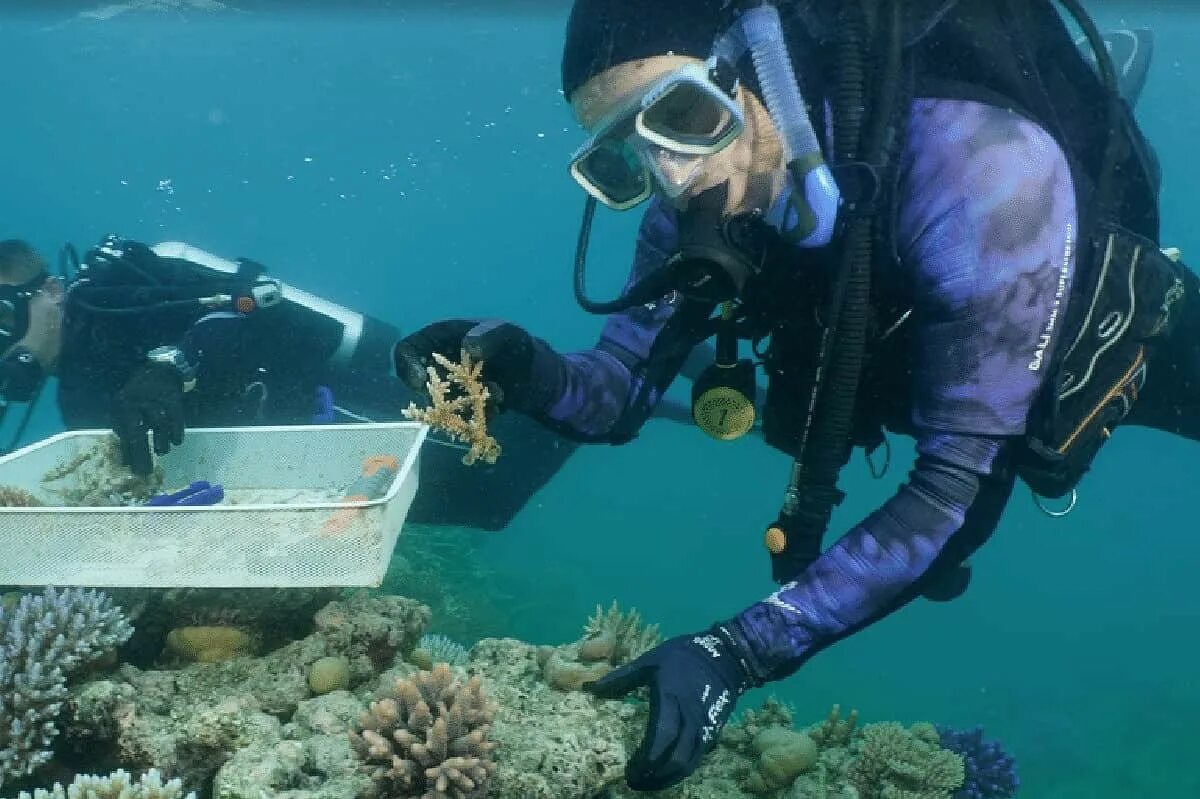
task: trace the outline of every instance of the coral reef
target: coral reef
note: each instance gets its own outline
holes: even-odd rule
[[[351,684],[359,684],[392,665],[397,656],[409,657],[429,625],[430,615],[428,607],[407,598],[394,596],[369,597],[361,592],[345,601],[331,603],[320,610],[314,617],[315,628],[329,643],[332,650],[346,657],[349,663]]]
[[[156,768],[181,779],[186,788],[201,789],[236,754],[229,783],[251,785],[265,763],[291,763],[283,719],[294,719],[300,705],[312,696],[307,676],[313,664],[325,657],[343,658],[349,667],[351,686],[369,684],[402,653],[410,653],[428,623],[428,608],[402,597],[374,597],[358,594],[346,600],[331,602],[316,614],[313,634],[256,658],[244,657],[213,663],[197,663],[175,671],[145,670],[124,664],[114,676],[72,689],[64,733],[68,745],[83,754],[105,752],[122,767],[138,769]],[[358,786],[352,765],[328,756],[324,762],[342,764],[327,777],[347,786]],[[336,743],[324,743],[351,759],[349,743],[344,741],[349,722],[362,711],[358,704]],[[302,763],[306,783],[318,784],[323,779],[312,764]],[[345,692],[335,691],[320,699],[342,696]],[[244,796],[259,799],[258,788]]]
[[[38,789],[31,794],[23,791],[18,794],[18,799],[196,799],[194,791],[184,795],[181,782],[177,779],[164,782],[160,773],[155,768],[148,771],[136,781],[125,771],[119,769],[107,776],[79,775],[65,789],[58,783],[49,791]]]
[[[110,598],[97,592],[69,589],[60,591],[48,587],[42,595],[23,595],[13,608],[0,606],[0,768],[0,785],[6,778],[28,776],[50,759],[52,741],[58,733],[56,722],[67,694],[66,676],[96,661],[129,638],[133,631],[120,609],[114,606]]]
[[[906,729],[898,723],[887,722],[868,725],[863,728],[856,759],[847,770],[847,781],[858,791],[859,799],[945,799],[963,785],[964,776],[963,757],[940,748],[939,737],[932,725],[918,724]]]
[[[589,662],[604,660],[615,666],[624,664],[638,657],[662,641],[658,625],[644,625],[637,609],[632,609],[626,613],[621,611],[615,600],[607,612],[598,605],[594,616],[589,618],[584,629],[584,637],[580,643],[580,659]]]
[[[793,725],[793,712],[775,697],[769,697],[763,703],[760,709],[747,709],[738,714],[722,731],[721,744],[749,757],[754,751],[753,743],[756,737],[765,730],[781,727],[791,729]]]
[[[39,499],[29,492],[23,489],[11,486],[0,486],[0,507],[36,507],[44,505]]]
[[[823,748],[848,745],[856,731],[858,711],[853,708],[846,719],[841,719],[841,708],[839,704],[834,704],[825,720],[809,729],[808,733],[819,746]]]
[[[383,797],[420,796],[424,799],[469,799],[486,796],[488,780],[496,767],[490,756],[496,744],[489,740],[490,725],[496,710],[484,697],[481,677],[475,676],[463,683],[456,680],[448,665],[442,662],[431,671],[420,671],[410,679],[397,678],[391,695],[373,702],[360,721],[359,729],[351,733],[352,746],[368,766],[374,785],[374,795]]]
[[[484,639],[472,648],[467,669],[483,678],[486,694],[497,706],[490,737],[497,742],[496,769],[490,782],[491,796],[500,799],[589,799],[623,788],[625,762],[645,722],[645,714],[629,703],[597,701],[580,692],[564,693],[553,689],[542,680],[536,647],[511,639]]]
[[[468,661],[468,651],[463,645],[446,636],[438,634],[426,634],[420,639],[414,652],[412,659],[415,664],[426,670],[431,669],[435,663],[446,663],[452,666],[462,666]]]
[[[471,465],[480,460],[494,464],[501,452],[500,444],[487,431],[487,405],[491,394],[482,379],[483,361],[474,362],[465,350],[461,355],[461,363],[456,363],[440,353],[433,353],[436,363],[446,371],[446,379],[440,376],[435,365],[427,367],[428,379],[426,385],[432,405],[422,409],[411,403],[403,412],[405,418],[422,422],[443,431],[469,448],[463,459],[464,464]]]
[[[982,726],[969,730],[958,730],[942,725],[936,725],[941,747],[963,757],[965,773],[963,785],[954,795],[954,799],[1008,799],[1015,796],[1020,784],[1013,758],[1005,752],[997,741],[984,741]]]
[[[43,475],[41,482],[46,493],[58,497],[64,505],[83,507],[124,506],[141,504],[160,491],[163,484],[162,468],[156,465],[149,476],[136,475],[123,462],[115,434],[95,444]]]
[[[113,673],[70,686],[57,746],[58,766],[103,774],[118,766],[135,773],[154,768],[208,799],[355,799],[388,793],[388,799],[445,799],[486,797],[505,799],[637,799],[623,781],[626,758],[640,742],[649,716],[645,702],[599,700],[582,692],[556,690],[546,682],[538,647],[510,639],[487,638],[474,643],[463,665],[421,671],[409,662],[429,620],[428,609],[413,600],[357,594],[319,609],[305,637],[258,656],[241,656],[215,663],[191,663],[175,670],[144,670],[126,662]],[[760,709],[743,713],[690,779],[655,796],[668,799],[949,799],[958,758],[938,747],[932,726],[922,725],[881,737],[873,724],[861,729],[835,711],[819,724],[794,729],[791,711],[771,699]],[[604,635],[588,635],[614,625],[590,623],[578,645]],[[615,628],[636,631],[628,641],[648,641],[640,622]],[[593,623],[619,615],[601,611]],[[631,656],[637,646],[613,646]],[[133,793],[123,799],[152,799]]]
[[[313,631],[313,614],[342,593],[340,589],[300,589],[226,588],[214,589],[180,588],[163,589],[118,588],[107,591],[123,607],[136,628],[135,636],[122,652],[127,660],[141,666],[154,665],[167,647],[167,637],[171,631],[183,627],[234,627],[249,634],[257,650],[267,651],[304,637]]]
[[[560,690],[577,690],[585,683],[599,679],[615,667],[633,660],[657,644],[661,639],[657,625],[644,625],[637,609],[622,612],[615,601],[607,611],[598,605],[595,613],[585,624],[583,637],[574,643],[558,647],[544,647],[538,652],[544,677],[549,684]]]

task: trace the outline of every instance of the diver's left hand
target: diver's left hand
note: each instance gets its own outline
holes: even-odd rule
[[[751,684],[740,656],[728,632],[718,625],[703,633],[681,636],[666,641],[625,666],[618,668],[599,680],[585,685],[584,689],[602,698],[615,699],[641,687],[650,688],[650,714],[645,736],[626,766],[626,779],[631,788],[644,791],[665,789],[683,780],[694,772],[705,754],[716,746],[721,730],[733,712],[736,700]]]
[[[152,473],[153,465],[147,433],[152,433],[154,452],[159,455],[167,454],[171,446],[182,443],[185,425],[183,376],[176,368],[165,364],[153,363],[145,366],[135,373],[116,395],[113,410],[113,428],[119,440],[124,463],[136,474],[145,475]]]

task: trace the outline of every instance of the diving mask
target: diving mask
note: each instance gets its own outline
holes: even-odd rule
[[[594,198],[615,210],[626,210],[643,202],[657,189],[674,199],[690,189],[699,177],[705,158],[723,150],[744,131],[744,113],[736,98],[737,77],[729,62],[720,59],[711,59],[703,65],[690,63],[678,68],[607,115],[571,159],[570,170],[574,179]]]
[[[21,284],[0,285],[0,347],[5,347],[23,337],[28,330],[30,319],[29,305],[32,299],[41,289],[48,279],[46,272],[40,272]]]

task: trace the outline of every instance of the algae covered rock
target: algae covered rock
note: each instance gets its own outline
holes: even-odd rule
[[[511,639],[485,639],[474,646],[466,670],[481,677],[485,691],[497,706],[490,737],[496,742],[496,769],[491,782],[491,796],[530,799],[589,799],[623,783],[627,748],[638,711],[627,703],[599,701],[581,693],[564,693],[553,689],[542,680],[536,647]]]
[[[283,727],[281,740],[261,742],[238,750],[217,772],[213,782],[213,798],[218,799],[273,799],[277,797],[292,799],[354,799],[363,795],[370,788],[370,778],[360,771],[360,762],[352,750],[348,735],[364,709],[364,704],[347,691],[334,692],[298,703],[290,722]]]
[[[413,600],[396,596],[370,596],[360,593],[344,601],[330,602],[313,617],[317,633],[323,637],[330,649],[345,657],[350,665],[351,684],[358,684],[389,668],[398,656],[410,656],[431,621],[429,607]]]

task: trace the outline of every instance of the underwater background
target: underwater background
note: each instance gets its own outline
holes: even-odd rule
[[[67,2],[0,9],[3,122],[0,131],[0,238],[23,237],[50,255],[68,239],[82,250],[110,231],[144,241],[183,240],[227,257],[252,256],[283,280],[411,330],[446,316],[497,316],[523,324],[564,351],[591,345],[601,325],[571,300],[570,267],[583,199],[564,166],[579,137],[557,87],[561,32],[570,3],[410,3],[379,12],[346,4],[246,2],[247,13],[172,11],[79,18]],[[974,561],[976,580],[964,598],[949,605],[919,603],[826,652],[770,691],[796,707],[799,718],[821,718],[833,702],[859,709],[863,718],[982,725],[1017,757],[1026,799],[1200,796],[1200,774],[1193,762],[1200,708],[1196,445],[1149,431],[1122,429],[1083,485],[1080,507],[1065,521],[1046,518],[1019,489],[996,536]],[[777,509],[789,462],[754,438],[723,445],[680,425],[653,420],[631,445],[583,448],[503,533],[452,537],[448,555],[486,564],[488,579],[465,579],[457,586],[474,604],[507,603],[479,633],[550,643],[573,640],[594,605],[617,599],[675,635],[726,618],[773,589],[759,533]],[[1154,66],[1137,113],[1164,166],[1163,239],[1200,263],[1200,229],[1194,219],[1200,108],[1194,101],[1200,9],[1187,2],[1088,3],[1100,26],[1149,26],[1156,32]],[[593,237],[591,291],[611,295],[624,280],[636,217],[602,214]],[[834,518],[836,535],[887,498],[907,468],[909,446],[893,439],[896,456],[887,478],[875,482],[857,457],[842,479],[850,497]],[[47,391],[26,441],[61,429]]]

